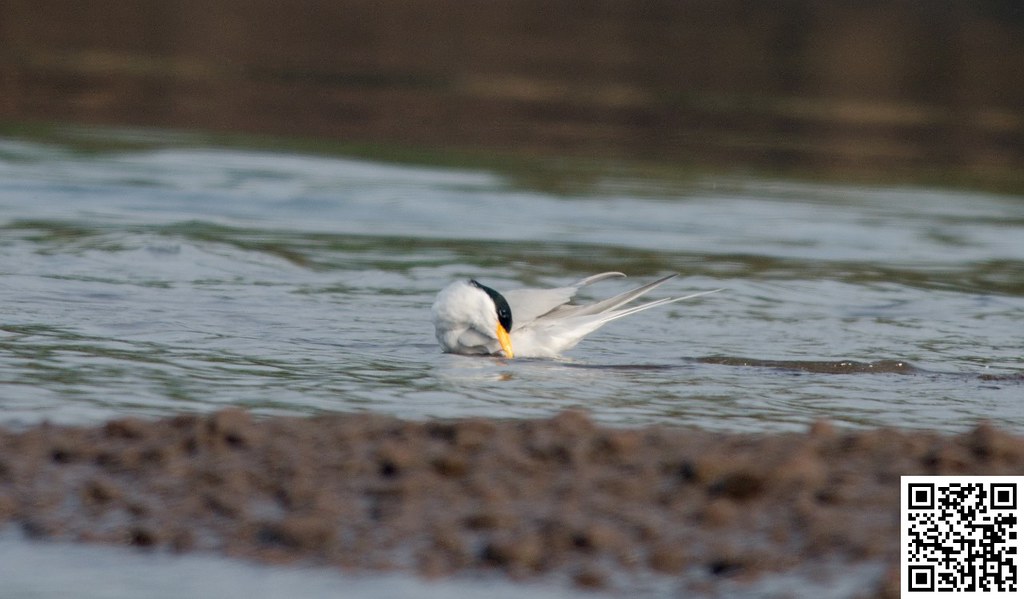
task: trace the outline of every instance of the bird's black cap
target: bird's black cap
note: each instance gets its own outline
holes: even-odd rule
[[[495,305],[497,314],[498,320],[507,333],[511,331],[513,322],[511,309],[506,299],[500,293],[493,289],[481,284],[475,280],[469,280],[470,284],[484,291],[492,300]]]

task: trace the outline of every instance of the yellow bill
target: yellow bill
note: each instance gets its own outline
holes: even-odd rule
[[[498,324],[496,334],[497,332],[497,337],[504,353],[507,358],[514,358],[514,355],[509,334],[501,324]]]

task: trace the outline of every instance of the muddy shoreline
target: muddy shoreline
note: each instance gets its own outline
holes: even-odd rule
[[[516,579],[567,577],[580,587],[621,590],[630,577],[655,573],[685,580],[748,580],[817,563],[875,561],[889,567],[875,594],[898,596],[899,476],[907,474],[1024,475],[1024,438],[983,423],[960,435],[891,429],[845,430],[820,421],[801,434],[728,434],[669,427],[613,428],[596,425],[582,412],[567,412],[542,420],[405,421],[387,416],[362,414],[258,419],[235,408],[208,415],[185,415],[153,421],[127,418],[88,428],[42,424],[23,431],[0,430],[0,526],[14,524],[34,538],[78,540],[174,551],[210,551],[272,563],[305,563],[358,571],[403,570],[430,577],[495,571]]]

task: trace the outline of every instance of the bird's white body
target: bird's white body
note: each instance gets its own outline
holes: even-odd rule
[[[565,287],[546,289],[518,289],[499,293],[474,281],[455,281],[440,291],[431,309],[438,340],[445,352],[472,355],[498,355],[547,358],[555,357],[574,346],[584,337],[612,320],[654,307],[719,291],[707,291],[676,298],[666,298],[627,308],[621,307],[677,275],[671,275],[604,300],[582,305],[573,305],[569,303],[581,287],[606,279],[626,276],[617,272],[607,272],[588,277]],[[511,324],[504,344],[500,338],[504,332],[496,307],[505,302],[511,311]]]

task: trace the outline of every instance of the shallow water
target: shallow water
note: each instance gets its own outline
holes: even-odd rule
[[[154,416],[237,405],[270,415],[375,410],[405,417],[542,416],[567,408],[588,408],[596,419],[613,424],[667,423],[744,431],[798,430],[820,417],[855,426],[885,425],[962,431],[981,418],[1024,432],[1024,341],[1024,198],[965,192],[710,178],[684,183],[607,179],[563,195],[526,188],[495,172],[403,166],[334,158],[211,148],[181,148],[79,153],[64,147],[10,140],[0,142],[0,425],[18,426],[38,422],[91,423],[123,415]],[[557,285],[608,269],[627,272],[632,279],[603,282],[585,291],[589,297],[609,295],[668,271],[682,275],[656,291],[654,297],[722,287],[727,291],[610,323],[558,361],[471,358],[441,354],[434,340],[428,312],[435,292],[454,278],[472,276],[499,289],[524,285]],[[835,367],[845,361],[872,365],[864,368]]]
[[[499,598],[535,597],[547,599],[580,599],[595,595],[552,584],[513,584],[495,576],[428,581],[406,574],[382,574],[368,575],[346,574],[322,568],[302,567],[265,567],[217,556],[146,553],[122,548],[56,543],[25,542],[11,532],[0,536],[0,577],[4,597],[89,597],[93,599],[133,599],[138,597],[178,599],[182,597],[216,597],[220,599],[287,599],[298,596],[308,599],[331,598],[340,595],[365,599],[388,598],[443,599],[455,596],[472,597],[484,595]]]
[[[578,589],[551,581],[516,583],[492,574],[427,581],[409,574],[357,574],[310,567],[267,567],[207,554],[181,555],[139,552],[124,548],[25,541],[9,530],[0,535],[0,577],[5,597],[88,597],[92,599],[211,597],[222,599],[287,599],[298,596],[309,599],[338,597],[428,599],[471,597],[561,599],[601,599],[620,595],[589,589]],[[855,596],[864,590],[863,580],[878,579],[882,570],[875,564],[848,565],[827,563],[816,565],[814,570],[764,576],[754,581],[725,581],[718,596],[757,599],[800,596],[835,599]],[[629,595],[640,598],[692,596],[692,589],[669,577],[653,577],[637,583]],[[693,577],[698,583],[709,575]]]

